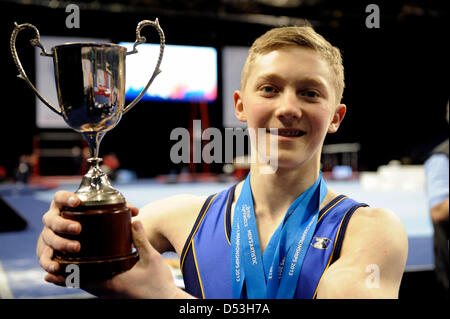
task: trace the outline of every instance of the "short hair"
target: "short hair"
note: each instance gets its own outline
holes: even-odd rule
[[[317,52],[330,66],[334,80],[334,84],[336,91],[336,96],[338,103],[341,101],[345,85],[344,78],[344,70],[342,58],[340,50],[329,43],[324,37],[319,34],[310,26],[292,26],[288,27],[278,27],[270,30],[255,40],[249,51],[248,56],[244,65],[241,77],[241,89],[244,89],[248,77],[250,72],[250,68],[256,57],[284,47],[297,46],[309,48]]]

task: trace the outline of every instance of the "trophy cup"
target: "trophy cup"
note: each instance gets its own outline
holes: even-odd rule
[[[132,51],[128,52],[126,48],[115,44],[89,43],[71,43],[54,46],[49,54],[40,42],[39,30],[31,24],[16,24],[11,36],[10,45],[12,56],[19,72],[18,77],[24,80],[44,104],[61,116],[70,127],[81,134],[87,142],[92,156],[88,159],[91,168],[82,178],[81,184],[76,192],[82,203],[76,208],[65,207],[60,211],[63,217],[80,222],[82,227],[81,233],[75,236],[61,235],[67,238],[77,240],[82,244],[79,253],[64,253],[55,251],[54,260],[60,264],[61,274],[67,276],[66,267],[72,264],[79,266],[79,276],[88,281],[103,280],[132,268],[139,258],[137,252],[132,248],[131,231],[131,214],[123,195],[111,186],[106,174],[100,169],[99,145],[106,132],[115,127],[124,113],[128,112],[144,95],[156,76],[161,72],[160,68],[165,42],[164,34],[156,18],[156,21],[145,20],[138,23],[136,30],[136,39]],[[30,41],[31,45],[41,49],[41,56],[53,57],[57,93],[60,109],[55,108],[41,95],[27,77],[18,57],[15,45],[18,33],[25,29],[32,29],[36,36]],[[140,33],[145,26],[152,26],[157,30],[160,40],[160,50],[156,66],[151,77],[143,90],[129,105],[125,107],[125,60],[127,55],[137,53],[136,46],[147,41]]]

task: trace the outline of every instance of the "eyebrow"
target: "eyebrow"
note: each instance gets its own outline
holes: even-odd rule
[[[308,85],[323,87],[325,90],[326,88],[326,84],[321,80],[316,78],[310,77],[305,77],[298,81],[299,82],[303,84],[310,84]]]

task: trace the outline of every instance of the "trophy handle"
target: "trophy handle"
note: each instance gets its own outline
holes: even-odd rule
[[[165,36],[159,24],[158,18],[156,18],[155,21],[148,20],[144,20],[138,23],[136,30],[136,40],[133,46],[133,50],[127,53],[127,55],[134,54],[138,52],[136,48],[139,44],[146,42],[146,38],[140,35],[140,31],[146,26],[150,25],[156,29],[159,35],[160,41],[160,51],[156,66],[152,75],[150,79],[147,84],[137,97],[127,106],[123,110],[122,114],[124,114],[140,101],[143,96],[146,92],[156,76],[161,72],[160,67],[159,69],[162,59],[164,50],[165,42]]]
[[[40,100],[52,110],[58,114],[61,115],[60,111],[49,103],[38,91],[28,78],[23,68],[18,56],[16,48],[16,38],[19,32],[25,29],[29,28],[34,30],[35,34],[35,38],[30,40],[31,45],[35,47],[39,47],[41,50],[40,56],[44,56],[53,57],[53,54],[46,52],[43,46],[40,41],[40,35],[38,29],[34,25],[27,23],[19,25],[15,21],[15,27],[12,33],[10,41],[10,47],[12,56],[17,68],[19,72],[18,77],[26,81],[30,88],[33,90]]]

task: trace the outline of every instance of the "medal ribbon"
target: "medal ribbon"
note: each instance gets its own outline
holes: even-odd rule
[[[282,222],[274,233],[262,257],[259,241],[250,182],[250,173],[246,179],[235,207],[231,237],[231,271],[233,298],[245,298],[254,299],[277,298],[289,299],[294,297],[301,268],[316,227],[320,204],[328,191],[321,172],[315,183],[303,193],[291,204]]]

